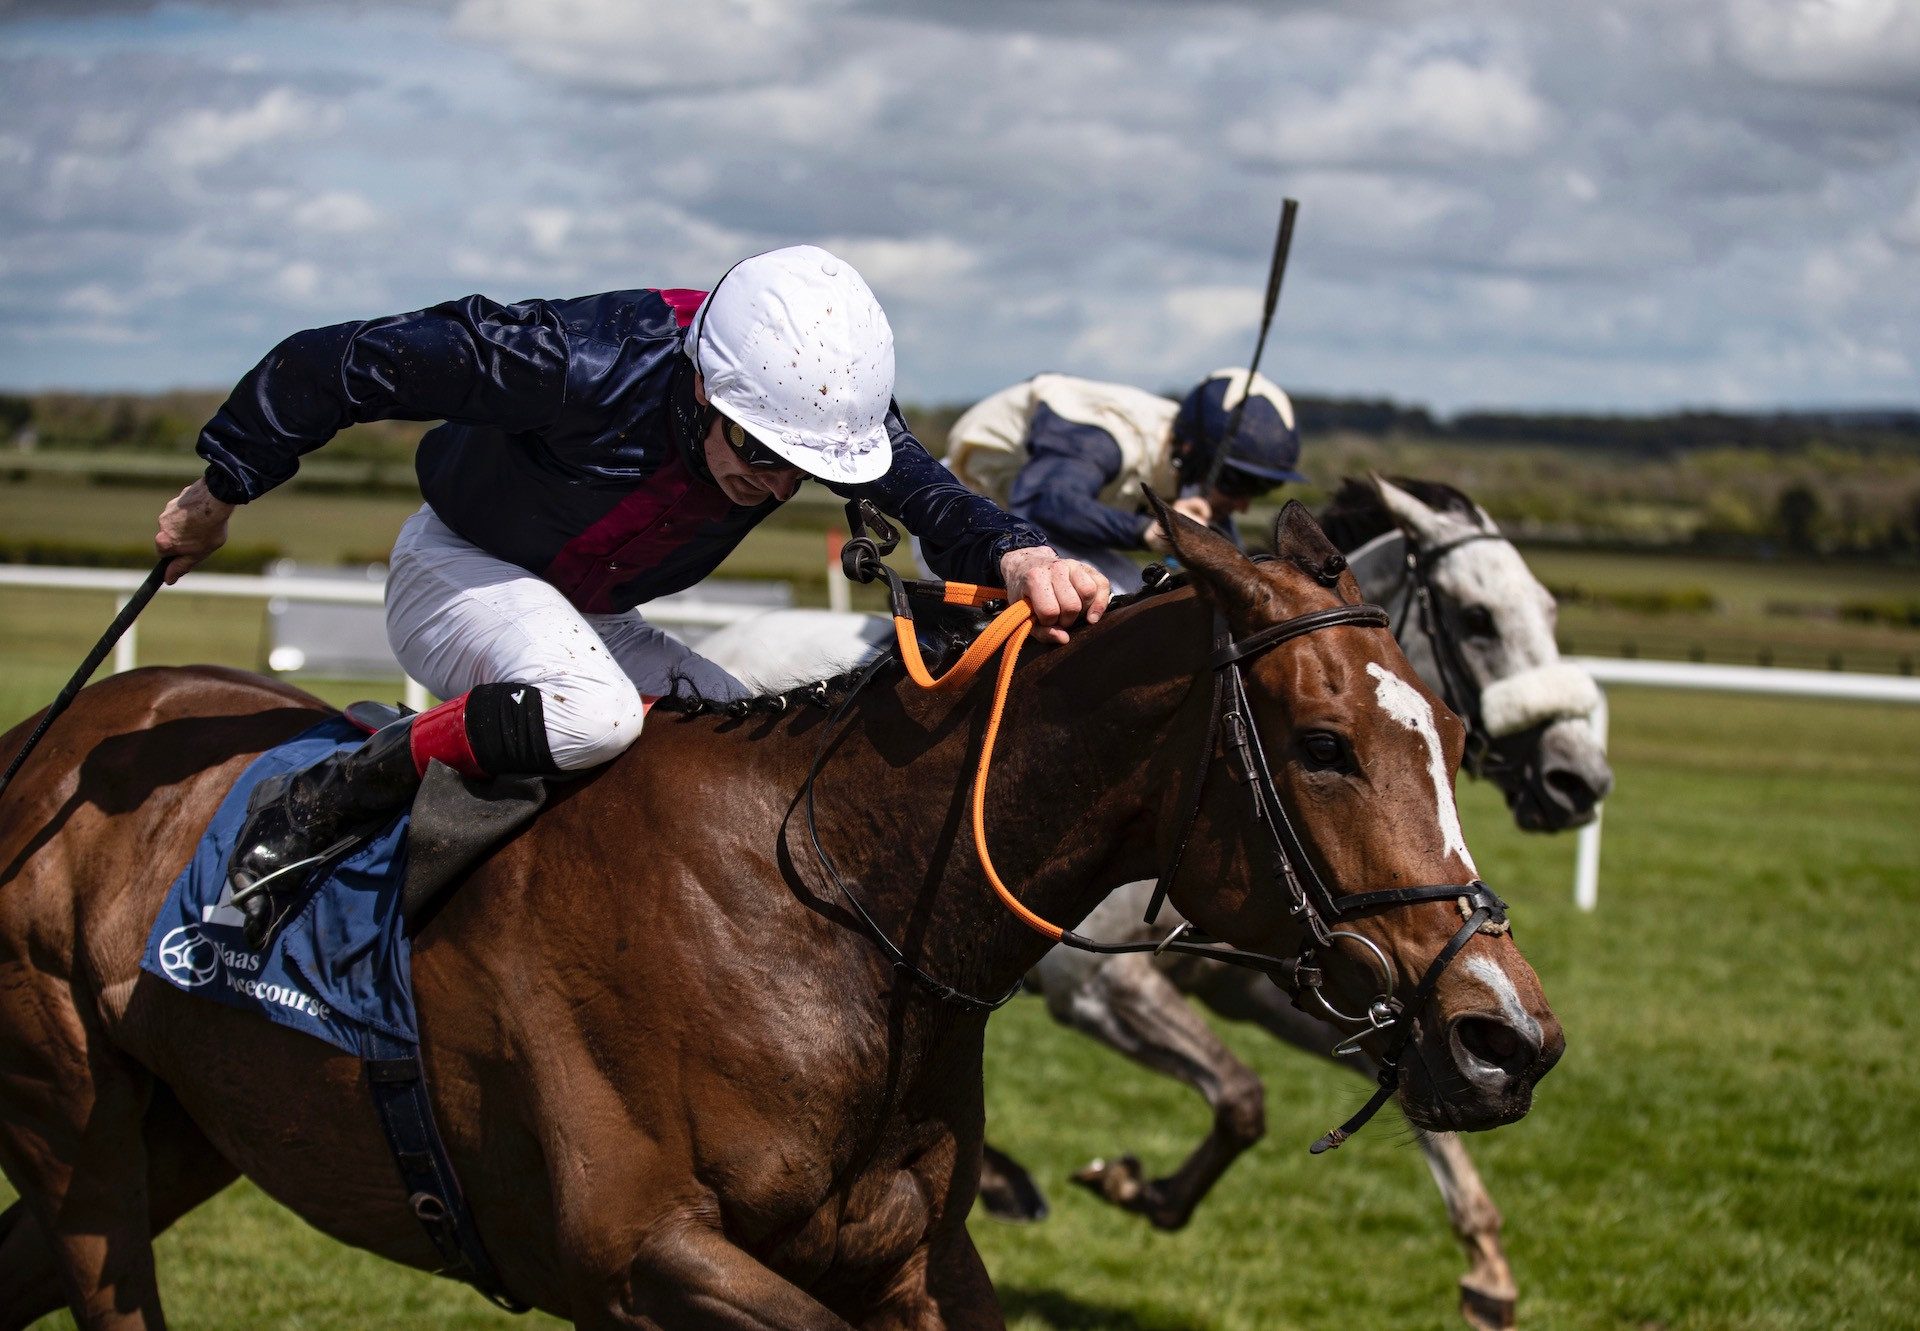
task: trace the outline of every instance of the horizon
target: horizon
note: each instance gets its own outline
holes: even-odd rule
[[[1669,407],[1628,408],[1536,407],[1523,404],[1467,403],[1446,412],[1426,403],[1365,391],[1331,393],[1308,387],[1288,392],[1294,401],[1353,403],[1381,403],[1403,411],[1426,411],[1437,423],[1450,424],[1462,418],[1480,415],[1638,420],[1719,415],[1757,420],[1869,416],[1913,417],[1920,425],[1920,397],[1908,402],[1897,401],[1740,406],[1680,403]],[[59,385],[16,387],[0,383],[0,395],[21,398],[56,396],[83,398],[157,398],[169,396],[225,396],[232,386],[216,384],[174,384],[148,388],[107,386],[94,388]],[[961,411],[974,404],[973,398],[936,399],[899,398],[903,411]],[[1146,390],[1177,399],[1175,390],[1164,386]]]

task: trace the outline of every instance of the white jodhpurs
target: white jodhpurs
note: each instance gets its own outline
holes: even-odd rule
[[[525,569],[492,556],[455,534],[426,506],[404,523],[395,544],[385,593],[389,644],[406,673],[442,698],[451,699],[485,683],[528,683],[541,689],[546,736],[555,765],[566,771],[603,764],[625,750],[640,734],[644,719],[643,699],[673,693],[676,678],[686,679],[707,698],[730,699],[749,692],[735,678],[645,621],[637,612],[582,614],[560,591]]]

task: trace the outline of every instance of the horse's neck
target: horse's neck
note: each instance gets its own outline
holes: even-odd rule
[[[1022,903],[1048,921],[1071,928],[1120,883],[1153,876],[1157,826],[1169,790],[1179,791],[1202,738],[1197,721],[1206,699],[1195,699],[1194,680],[1204,678],[1210,613],[1188,595],[1134,607],[1098,631],[1086,631],[1068,648],[1031,652],[1016,672],[992,761],[986,809],[987,845],[998,872]],[[887,913],[901,920],[924,911],[928,925],[916,960],[938,979],[986,998],[1012,987],[1051,945],[1048,938],[1020,923],[986,883],[970,831],[970,795],[978,749],[975,740],[958,772],[944,763],[932,779],[948,785],[922,791],[918,816],[894,854],[901,884],[929,884],[926,866],[943,820],[930,816],[932,809],[961,811],[930,899],[893,901]],[[977,685],[962,707],[985,708],[990,692]],[[1192,736],[1176,737],[1188,712],[1193,714]]]

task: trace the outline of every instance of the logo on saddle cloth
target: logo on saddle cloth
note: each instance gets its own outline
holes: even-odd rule
[[[221,952],[219,946],[196,926],[189,924],[172,929],[162,940],[157,950],[158,960],[168,977],[183,988],[196,988],[213,980],[219,973],[221,966]]]

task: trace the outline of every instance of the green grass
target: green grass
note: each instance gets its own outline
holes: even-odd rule
[[[1619,790],[1608,809],[1599,912],[1583,917],[1568,904],[1570,844],[1514,832],[1486,788],[1465,790],[1467,822],[1483,872],[1517,907],[1517,934],[1565,1025],[1570,1048],[1526,1121],[1471,1143],[1504,1216],[1527,1325],[1560,1328],[1811,1328],[1919,1326],[1920,1077],[1910,1006],[1920,975],[1920,711],[1617,690],[1612,695]],[[1358,1080],[1230,1026],[1225,1036],[1267,1078],[1270,1138],[1234,1170],[1188,1232],[1157,1236],[1060,1181],[1088,1157],[1136,1149],[1158,1170],[1172,1166],[1205,1126],[1204,1111],[1189,1094],[1053,1032],[1032,1004],[1019,1004],[991,1027],[993,1136],[1042,1172],[1057,1214],[1032,1232],[976,1225],[999,1282],[1032,1305],[1017,1327],[1446,1327],[1459,1261],[1419,1159],[1391,1130],[1371,1129],[1331,1158],[1309,1159],[1304,1145],[1357,1101]],[[1062,1299],[1129,1312],[1134,1320],[1074,1312]]]
[[[1911,1005],[1920,969],[1920,710],[1617,689],[1612,694],[1618,793],[1608,806],[1599,913],[1582,917],[1568,903],[1572,842],[1517,833],[1490,789],[1466,786],[1462,803],[1482,871],[1516,906],[1517,933],[1566,1027],[1570,1047],[1524,1122],[1471,1141],[1505,1222],[1527,1327],[1681,1331],[1920,1327],[1920,1070]],[[1019,1000],[989,1028],[991,1134],[1033,1168],[1054,1202],[1049,1222],[1020,1230],[977,1218],[974,1229],[1018,1331],[1451,1327],[1459,1258],[1425,1169],[1390,1114],[1335,1155],[1312,1160],[1304,1146],[1362,1098],[1359,1079],[1231,1025],[1222,1034],[1267,1080],[1270,1138],[1238,1164],[1186,1232],[1162,1236],[1069,1186],[1064,1177],[1092,1156],[1136,1150],[1158,1171],[1173,1166],[1206,1127],[1206,1111],[1191,1094],[1051,1025],[1036,1001]],[[508,1325],[474,1295],[329,1243],[244,1184],[189,1217],[159,1242],[163,1286],[175,1323],[199,1328]],[[0,721],[22,716],[58,686],[69,626],[0,597]],[[248,644],[245,628],[161,602],[149,631],[155,658],[211,644]],[[65,612],[92,632],[90,609]]]

